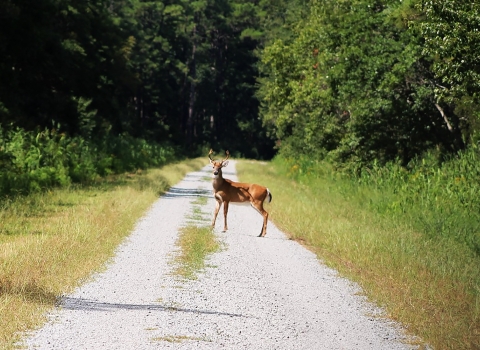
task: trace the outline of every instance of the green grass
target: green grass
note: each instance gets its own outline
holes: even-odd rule
[[[207,256],[219,250],[220,249],[220,245],[210,227],[204,226],[188,225],[182,228],[176,245],[180,248],[179,253],[174,260],[176,267],[173,273],[186,279],[197,279],[197,273],[205,269]]]
[[[376,190],[370,185],[356,183],[336,176],[327,166],[313,170],[294,164],[287,164],[278,159],[269,164],[241,161],[237,167],[241,181],[260,183],[270,188],[274,198],[269,207],[270,217],[281,229],[316,252],[320,259],[361,285],[369,298],[385,308],[389,316],[407,326],[411,333],[417,335],[436,349],[476,349],[480,347],[480,259],[465,241],[454,239],[443,239],[426,234],[413,224],[411,217],[392,210],[379,210],[381,201],[387,204],[396,199],[395,193],[399,188]],[[423,198],[418,195],[410,199],[411,206],[415,207],[415,198]]]
[[[206,205],[207,197],[199,197],[194,203],[191,216],[188,218],[193,222],[181,228],[179,237],[176,243],[179,249],[178,253],[174,258],[173,262],[175,266],[174,274],[186,279],[196,279],[198,273],[206,267],[206,260],[208,255],[212,254],[221,249],[221,243],[215,235],[210,226],[204,226],[195,224],[194,222],[205,221],[205,217],[206,213],[202,211],[202,206]]]
[[[54,306],[58,296],[67,293],[86,279],[95,271],[102,269],[106,261],[111,258],[116,248],[131,231],[135,223],[166,188],[182,179],[187,172],[199,169],[206,164],[204,159],[195,159],[140,173],[112,176],[88,187],[75,187],[60,189],[0,201],[0,221],[2,225],[0,232],[0,349],[13,349],[20,332],[40,326],[45,320],[44,313]]]

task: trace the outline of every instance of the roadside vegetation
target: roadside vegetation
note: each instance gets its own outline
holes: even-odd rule
[[[209,226],[204,226],[188,225],[180,229],[177,245],[180,248],[178,254],[174,260],[176,267],[173,273],[185,279],[197,279],[197,273],[201,272],[206,266],[206,258],[211,254],[219,250],[220,249],[220,245],[214,233]]]
[[[297,240],[315,252],[324,262],[340,271],[343,275],[359,283],[369,298],[384,307],[389,316],[403,323],[411,333],[417,335],[436,349],[478,349],[480,345],[480,293],[479,214],[478,175],[479,169],[478,154],[472,150],[440,167],[434,167],[425,159],[416,163],[409,172],[395,164],[366,170],[359,177],[341,176],[327,163],[317,162],[305,157],[287,159],[278,157],[272,163],[263,163],[242,161],[237,166],[241,181],[261,183],[269,187],[275,199],[269,207],[272,220],[293,239]]]
[[[131,231],[135,223],[155,200],[170,186],[181,180],[187,172],[197,170],[205,165],[205,159],[201,158],[166,165],[160,168],[117,175],[112,175],[88,185],[74,185],[8,198],[3,198],[0,203],[0,263],[0,348],[8,349],[13,347],[21,332],[41,325],[45,318],[45,311],[53,307],[58,296],[68,292],[90,277],[92,272],[101,270],[113,255],[115,249]]]
[[[168,144],[161,144],[132,137],[127,134],[119,135],[106,134],[100,137],[93,139],[77,136],[71,136],[60,131],[58,126],[30,131],[18,128],[0,126],[0,191],[0,197],[32,193],[55,187],[64,187],[75,183],[88,184],[108,175],[116,174],[154,167],[158,167],[172,161],[175,155],[175,148]]]
[[[209,255],[221,249],[221,243],[209,225],[205,225],[205,222],[209,222],[210,218],[210,213],[206,213],[201,209],[207,202],[207,197],[199,197],[193,204],[193,213],[190,215],[188,224],[180,229],[179,235],[176,244],[179,249],[178,253],[173,259],[172,263],[175,265],[174,274],[185,279],[197,279],[197,273],[202,271],[206,266],[206,260]]]

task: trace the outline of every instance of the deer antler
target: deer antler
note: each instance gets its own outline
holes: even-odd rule
[[[226,158],[221,161],[224,162],[225,161],[229,158],[230,154],[228,150],[226,150]]]
[[[211,148],[208,155],[208,156],[211,161],[213,162],[214,161],[211,157],[211,154],[213,154],[213,150]]]

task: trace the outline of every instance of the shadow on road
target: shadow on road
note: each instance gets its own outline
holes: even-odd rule
[[[213,197],[212,192],[211,190],[199,189],[192,189],[177,187],[171,187],[171,188],[167,190],[168,191],[161,196],[163,198],[168,198],[189,197]]]
[[[253,317],[240,314],[220,312],[208,310],[189,309],[177,307],[158,305],[160,304],[134,304],[112,303],[90,300],[79,298],[63,297],[59,301],[59,305],[64,309],[69,310],[98,311],[132,310],[147,310],[172,311],[190,313],[207,314],[225,316],[251,318]]]

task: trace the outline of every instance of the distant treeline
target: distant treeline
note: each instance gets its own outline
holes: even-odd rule
[[[326,159],[340,168],[356,172],[366,166],[394,162],[404,167],[427,152],[434,155],[440,162],[478,142],[480,107],[480,3],[455,0],[424,1],[420,0],[293,0],[209,0],[187,1],[95,0],[89,1],[59,0],[0,0],[0,124],[30,131],[49,129],[53,122],[61,125],[61,132],[90,141],[110,136],[126,135],[158,144],[168,141],[195,155],[211,147],[221,151],[228,149],[234,154],[269,160],[278,151],[285,156],[307,155],[315,160]]]

